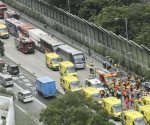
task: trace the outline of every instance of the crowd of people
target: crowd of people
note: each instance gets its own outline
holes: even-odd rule
[[[118,98],[118,99],[122,99],[127,110],[131,108],[137,108],[140,104],[141,106],[141,97],[143,96],[147,96],[148,94],[147,90],[145,88],[142,83],[145,82],[146,79],[144,78],[141,79],[138,75],[128,75],[126,79],[124,80],[119,79],[121,78],[114,78],[112,82],[108,83],[109,84],[108,87],[108,91],[110,92],[108,92],[110,96],[114,96]]]

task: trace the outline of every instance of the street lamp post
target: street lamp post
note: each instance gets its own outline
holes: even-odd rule
[[[68,5],[68,10],[70,14],[70,0],[67,1]]]
[[[129,56],[131,55],[130,49],[129,51],[129,46],[128,39],[129,41],[128,32],[128,20],[125,16],[125,18],[115,18],[115,20],[120,20],[121,19],[125,21],[125,26],[126,32],[127,46],[127,53],[126,54],[128,58],[128,63],[129,67],[128,65],[129,69],[128,67],[128,73],[130,73],[130,63],[129,58],[130,60]]]

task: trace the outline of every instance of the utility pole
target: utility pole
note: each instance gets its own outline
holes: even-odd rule
[[[68,0],[68,11],[70,14],[70,0]]]

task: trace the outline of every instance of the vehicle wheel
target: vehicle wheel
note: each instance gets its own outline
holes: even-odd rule
[[[43,94],[39,91],[36,92],[40,95],[41,95]]]
[[[18,46],[16,47],[19,52],[19,47]]]

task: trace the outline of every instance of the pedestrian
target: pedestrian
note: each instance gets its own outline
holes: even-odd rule
[[[88,54],[90,58],[91,55],[91,51],[88,47]]]
[[[134,103],[134,97],[131,96],[130,101],[132,107]]]
[[[129,110],[129,101],[125,103],[126,109],[127,110]]]

